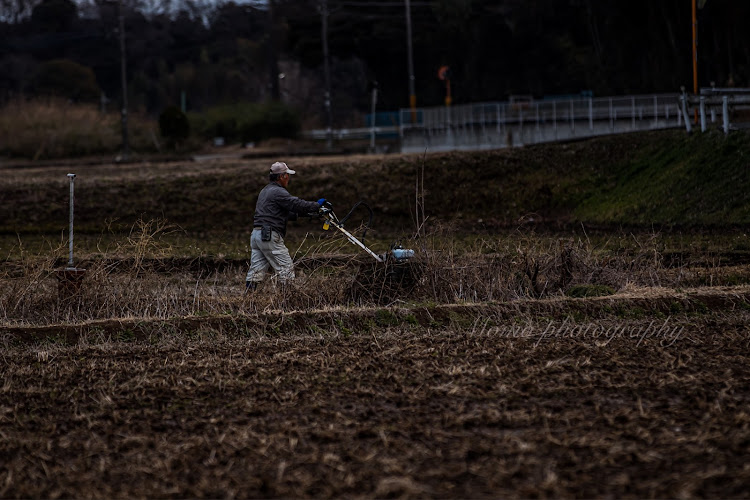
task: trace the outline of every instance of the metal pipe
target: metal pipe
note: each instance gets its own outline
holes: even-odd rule
[[[74,219],[74,181],[76,174],[70,173],[66,175],[69,179],[69,191],[70,195],[69,216],[69,255],[68,268],[73,268],[73,259]]]

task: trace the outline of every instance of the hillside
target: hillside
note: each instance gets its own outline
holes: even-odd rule
[[[750,135],[738,131],[727,137],[717,133],[687,135],[682,131],[663,131],[598,138],[586,141],[490,151],[432,154],[287,159],[298,172],[289,188],[293,194],[309,199],[324,197],[332,201],[341,216],[358,200],[365,200],[374,210],[377,228],[397,231],[412,228],[417,179],[424,183],[424,213],[431,221],[451,223],[468,231],[516,226],[520,220],[556,227],[582,223],[598,226],[732,226],[750,224],[750,195],[747,190],[750,161]],[[267,180],[266,171],[272,159],[246,159],[201,163],[185,162],[66,166],[3,169],[1,232],[7,234],[58,233],[67,227],[68,194],[66,172],[76,172],[76,231],[93,233],[130,228],[137,219],[165,219],[191,233],[247,231],[257,193]],[[305,229],[308,223],[300,222],[294,226]]]

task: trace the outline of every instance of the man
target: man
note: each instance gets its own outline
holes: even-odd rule
[[[246,279],[246,290],[254,290],[265,277],[267,271],[271,268],[275,270],[281,282],[285,283],[295,278],[292,259],[283,241],[288,220],[296,220],[297,216],[317,212],[326,199],[322,198],[316,202],[306,201],[291,195],[287,190],[291,175],[296,173],[283,162],[276,162],[271,166],[269,182],[260,192],[256,206],[251,239],[251,264]]]

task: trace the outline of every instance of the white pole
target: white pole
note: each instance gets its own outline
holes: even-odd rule
[[[73,241],[74,235],[73,231],[74,211],[74,181],[76,174],[71,173],[66,175],[69,179],[70,192],[69,223],[69,256],[68,267],[73,269]]]

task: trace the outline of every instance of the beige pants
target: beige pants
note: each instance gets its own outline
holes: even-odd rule
[[[275,231],[272,231],[270,241],[261,241],[261,228],[254,228],[251,235],[251,264],[246,279],[247,282],[261,282],[265,277],[267,272],[272,268],[277,274],[280,281],[284,283],[295,278],[292,259],[281,235]]]

